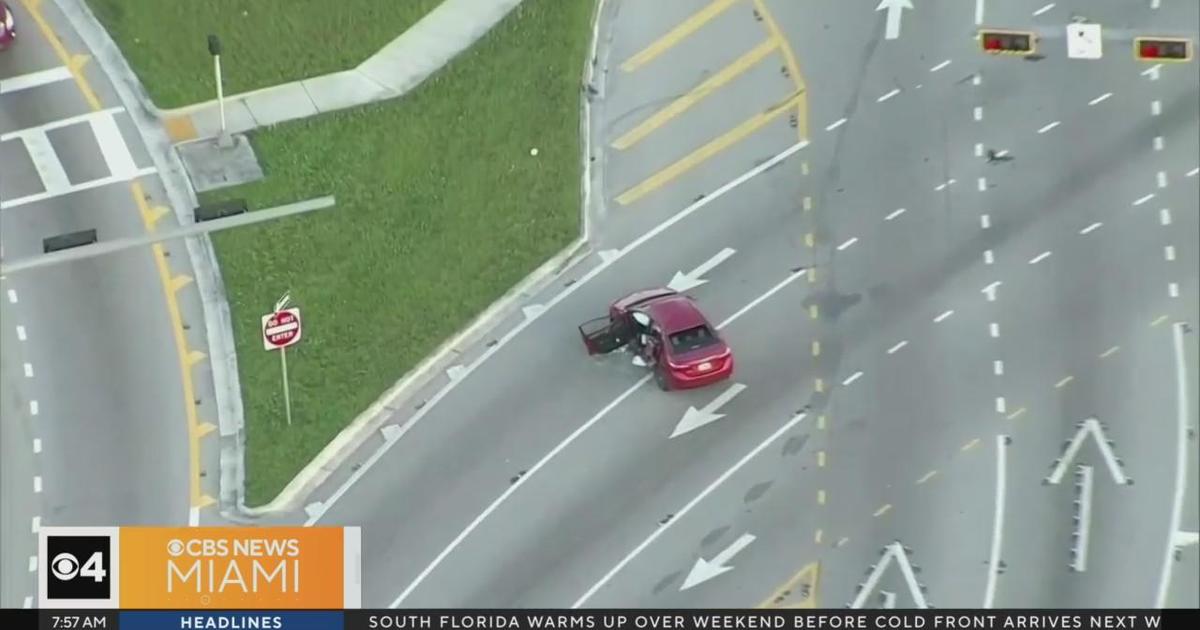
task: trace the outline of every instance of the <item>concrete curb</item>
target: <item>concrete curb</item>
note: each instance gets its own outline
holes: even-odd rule
[[[593,198],[594,172],[591,151],[592,146],[591,103],[586,87],[592,83],[598,59],[599,26],[607,0],[596,0],[591,50],[583,68],[581,90],[581,133],[582,192],[581,209],[582,235],[494,302],[465,329],[449,340],[402,378],[345,428],[269,503],[258,507],[242,507],[241,514],[254,517],[276,515],[303,508],[306,499],[390,418],[398,400],[426,385],[453,363],[460,347],[476,345],[501,322],[520,308],[522,300],[539,292],[589,254],[593,223],[593,205],[603,206],[603,195]],[[401,436],[411,427],[415,418],[410,418],[398,425],[397,432]]]

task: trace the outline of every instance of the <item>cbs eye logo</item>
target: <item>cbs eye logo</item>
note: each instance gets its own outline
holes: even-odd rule
[[[110,539],[104,536],[47,536],[47,556],[50,560],[47,578],[47,594],[50,599],[109,599],[111,594],[108,567],[109,569]]]

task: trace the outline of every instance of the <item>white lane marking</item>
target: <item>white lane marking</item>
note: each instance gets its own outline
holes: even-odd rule
[[[674,513],[673,517],[655,530],[587,591],[572,605],[573,609],[580,607],[606,584],[624,567],[675,523],[679,521],[698,504],[751,460],[799,423],[805,419],[806,415],[802,413],[791,419],[727,470],[687,504]]]
[[[976,143],[974,148],[974,152],[976,157],[982,157],[984,153],[984,145],[981,143]]]
[[[1077,501],[1077,521],[1073,544],[1074,557],[1072,568],[1078,572],[1086,572],[1088,544],[1090,534],[1090,517],[1093,487],[1093,466],[1081,465],[1077,467],[1078,479],[1079,497]]]
[[[948,59],[930,68],[929,72],[936,72],[945,68],[951,64],[951,60]]]
[[[1161,115],[1162,105],[1160,100],[1154,100],[1151,105],[1151,109],[1152,115],[1156,116]]]
[[[1051,255],[1051,251],[1046,251],[1030,260],[1028,264],[1036,264],[1043,260]]]
[[[1168,286],[1168,293],[1171,298],[1178,298],[1180,293],[1179,292],[1179,285],[1175,282],[1171,282]]]
[[[50,69],[38,71],[0,80],[0,94],[11,93],[34,88],[73,78],[70,71],[66,66],[59,66]]]
[[[1151,0],[1151,7],[1152,9],[1156,9],[1160,8],[1160,4],[1161,4],[1160,0]]]
[[[34,476],[33,480],[34,492],[37,493],[42,493],[42,476]]]
[[[1080,230],[1080,235],[1085,235],[1099,228],[1103,225],[1101,222],[1096,222]]]
[[[26,135],[43,133],[65,127],[88,122],[98,117],[108,116],[125,111],[123,107],[114,107],[106,109],[95,111],[56,120],[40,125],[16,130],[0,134],[0,142],[6,141],[22,137]]]
[[[955,179],[951,179],[935,187],[935,191],[939,192],[945,190],[948,186],[952,185],[957,182]]]
[[[994,256],[993,251],[989,249],[984,252],[984,258],[985,264],[990,265],[994,263]]]
[[[23,604],[23,608],[27,609],[32,608],[33,600],[32,596],[25,596]]]
[[[23,365],[24,373],[27,378],[33,378],[34,374],[33,371],[33,367],[31,363],[25,362]]]
[[[1131,204],[1134,206],[1139,206],[1151,200],[1155,197],[1155,193],[1151,193],[1144,196],[1136,200]]]
[[[1062,123],[1059,121],[1055,121],[1044,126],[1037,131],[1038,134],[1043,134],[1059,126]]]
[[[16,291],[13,289],[7,289],[7,296],[10,302],[14,304],[18,303],[18,297]]]
[[[33,452],[36,454],[41,453],[42,449],[42,443],[40,438],[33,438]]]
[[[1188,444],[1188,424],[1189,412],[1187,367],[1184,352],[1183,323],[1174,323],[1173,328],[1173,343],[1174,347],[1177,395],[1176,460],[1173,500],[1168,531],[1166,537],[1167,541],[1154,608],[1165,608],[1174,564],[1175,534],[1180,531],[1182,514],[1186,493],[1186,476]]]
[[[989,333],[992,338],[998,338],[1000,333],[999,332],[999,328],[998,323],[992,322],[989,326]]]
[[[973,111],[974,120],[978,121],[982,120],[983,110],[981,106],[976,106]]]
[[[900,208],[888,214],[885,218],[886,221],[891,221],[902,214],[907,210],[904,208]]]
[[[1108,92],[1095,98],[1089,101],[1088,105],[1093,106],[1107,100],[1113,96],[1113,92]]]
[[[94,117],[88,121],[98,142],[103,158],[111,176],[123,180],[132,179],[137,172],[138,168],[120,131],[112,113],[106,116]]]
[[[1003,284],[999,281],[995,281],[982,289],[981,292],[987,296],[988,301],[995,301],[996,297],[996,289]]]
[[[842,251],[848,248],[858,241],[858,237],[853,237],[838,246],[837,249],[838,251]]]
[[[1167,174],[1163,171],[1159,171],[1156,176],[1157,184],[1159,188],[1163,188],[1167,187]]]
[[[568,447],[579,437],[650,380],[652,375],[648,373],[576,429],[538,461],[522,476],[479,514],[439,553],[395,599],[388,607],[394,609],[426,579],[431,572],[451,553],[491,514],[509,497],[526,483],[553,458]],[[717,330],[723,329],[752,308],[804,275],[804,270],[792,274],[718,325]],[[309,526],[322,516],[334,499],[330,499],[321,505],[305,524]],[[387,443],[365,464],[355,472],[360,472],[399,439]],[[585,276],[580,282],[575,283],[572,287],[579,287],[589,276]],[[548,304],[552,305],[560,298],[556,296]],[[430,408],[428,404],[423,409]]]
[[[978,190],[982,192],[987,190],[987,182],[985,177],[979,177],[977,183]]]
[[[842,118],[832,123],[826,127],[826,131],[832,131],[843,125],[847,122],[847,118]]]
[[[935,323],[940,323],[954,314],[954,310],[947,310],[934,318],[933,321]]]
[[[1192,169],[1186,173],[1186,177],[1194,177],[1198,174],[1200,174],[1200,167],[1197,167]]]
[[[981,74],[977,73],[973,75],[972,80],[973,85],[977,86],[981,85],[982,81]]]
[[[1169,209],[1163,207],[1160,211],[1160,221],[1161,225],[1166,226],[1171,225],[1171,215]]]
[[[41,181],[46,194],[59,195],[65,190],[69,189],[72,185],[58,156],[46,133],[42,131],[34,131],[20,137]]]
[[[39,532],[41,525],[41,520],[40,516],[34,516],[31,520],[31,525],[32,533],[36,534]]]
[[[1001,376],[1004,372],[1004,366],[1002,360],[994,360],[993,364],[994,370],[994,375]]]
[[[1056,6],[1055,3],[1049,3],[1038,9],[1033,12],[1032,16],[1039,16],[1051,10]]]
[[[848,386],[857,380],[863,375],[863,371],[857,371],[849,377],[842,382],[842,386]]]
[[[888,354],[893,354],[898,351],[904,347],[908,344],[908,340],[904,340],[892,346],[890,349],[886,350]]]
[[[38,561],[37,555],[31,555],[29,558],[28,566],[28,570],[31,574],[37,571]]]
[[[20,341],[24,341],[27,339],[26,330],[23,325],[17,325],[16,330],[17,336]]]
[[[1173,245],[1166,245],[1164,249],[1164,256],[1167,261],[1175,261],[1175,249]]]
[[[1162,151],[1164,147],[1164,138],[1161,136],[1156,136],[1153,141],[1153,146],[1156,151]]]
[[[1162,64],[1156,64],[1140,73],[1144,76],[1148,76],[1152,80],[1157,80],[1159,77]]]
[[[189,512],[188,527],[197,527],[199,524],[199,518],[200,510],[198,506],[193,506],[189,508]]]
[[[985,0],[976,0],[975,7],[975,23],[977,26],[982,24],[983,22],[985,10]]]
[[[0,210],[12,208],[32,203],[44,201],[55,197],[68,195],[131,180],[136,178],[154,174],[158,171],[153,167],[146,167],[138,170],[128,177],[109,176],[69,186],[65,189],[56,191],[45,191],[10,200],[0,201]]]
[[[988,573],[983,608],[988,609],[993,608],[1000,566],[1004,517],[1006,500],[1006,468],[1008,435],[996,435],[997,454],[993,528],[990,553],[988,565]]]
[[[30,416],[37,416],[39,412],[39,404],[37,400],[31,400],[29,403]]]
[[[900,93],[900,89],[897,88],[879,97],[876,101],[881,103],[886,101],[892,98]]]
[[[1002,396],[998,396],[995,401],[995,408],[997,413],[1002,414],[1006,413],[1006,399]]]

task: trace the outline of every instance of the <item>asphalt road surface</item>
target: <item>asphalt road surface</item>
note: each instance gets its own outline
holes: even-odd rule
[[[188,437],[180,361],[156,259],[147,248],[29,271],[0,279],[4,299],[0,383],[3,513],[3,607],[27,607],[35,596],[36,575],[26,561],[36,550],[36,531],[40,525],[176,525],[188,523],[190,503]],[[130,183],[136,180],[152,206],[165,197],[136,131],[103,73],[86,61],[80,71],[91,97],[83,91],[58,53],[85,51],[50,3],[42,3],[41,21],[34,19],[23,2],[10,2],[20,29],[20,42],[0,55],[0,241],[6,261],[42,254],[42,238],[94,228],[101,240],[144,234],[143,218]],[[165,270],[173,279],[186,272],[185,250],[166,247],[177,255]]]

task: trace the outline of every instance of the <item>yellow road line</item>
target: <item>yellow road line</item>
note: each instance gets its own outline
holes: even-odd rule
[[[192,282],[193,278],[187,275],[180,274],[172,277],[170,288],[172,291],[177,292]]]
[[[768,597],[755,608],[816,608],[818,603],[818,593],[820,574],[820,562],[812,562],[803,567],[780,586]],[[785,600],[794,595],[798,587],[801,602],[797,604],[784,604]],[[818,529],[817,538],[819,544],[821,533]]]
[[[808,107],[806,95],[806,85],[794,53],[773,16],[767,8],[764,0],[754,0],[755,7],[763,18],[765,24],[773,37],[781,42],[786,66],[796,88],[801,97],[796,104],[797,118],[797,127],[800,140],[805,140],[809,138],[808,115]]]
[[[810,232],[805,234],[805,242],[807,247],[812,248],[815,246],[815,238],[814,233]]]
[[[825,490],[821,489],[822,490],[818,490],[818,494],[817,501],[818,499],[818,504],[822,505],[826,504],[827,494]]]
[[[206,422],[200,424],[197,428],[197,438],[202,438],[211,433],[217,430],[217,426],[214,424]]]
[[[818,307],[815,303],[809,306],[810,319],[817,319],[819,316],[819,312]],[[813,271],[810,268],[809,272]]]
[[[931,470],[924,475],[916,481],[916,485],[921,485],[925,483],[931,479],[938,474],[938,470]]]
[[[818,377],[815,380],[814,388],[817,393],[820,393],[824,391],[823,379]]]
[[[892,504],[885,504],[878,509],[874,512],[873,516],[877,518],[887,513],[892,508]]]
[[[802,201],[803,205],[803,209],[806,211],[811,211],[813,204],[811,196],[805,196]]]
[[[979,444],[981,440],[978,438],[976,438],[971,441],[965,444],[960,450],[964,452],[973,448]]]
[[[817,529],[814,536],[814,540],[815,544],[821,544],[823,537],[823,529]]]
[[[818,467],[825,467],[826,463],[826,451],[822,450],[818,452]]]
[[[798,101],[801,95],[793,95],[786,100],[753,116],[729,131],[684,157],[618,196],[616,201],[622,205],[627,205],[654,191],[746,137],[772,121]]]
[[[1023,406],[1007,416],[1008,420],[1014,420],[1022,415],[1027,411]]]
[[[801,163],[801,169],[802,175],[809,176],[810,169],[809,164],[807,160],[803,160]]]
[[[825,415],[820,415],[818,418],[818,430],[825,430],[827,421]]]
[[[821,348],[819,339],[812,342],[812,353],[814,357],[820,356],[820,350]]]
[[[635,55],[624,62],[621,67],[625,72],[632,72],[656,58],[673,47],[729,8],[740,0],[716,0],[686,19],[660,38]]]
[[[626,150],[672,119],[683,113],[718,89],[745,72],[779,47],[780,43],[778,39],[770,39],[761,43],[729,65],[707,79],[688,93],[680,97],[616,140],[612,146],[618,150]]]
[[[41,11],[41,0],[20,0],[45,37],[62,63],[67,67],[84,98],[93,111],[98,111],[102,109],[100,101],[82,73],[82,67],[86,61],[87,56],[73,56],[69,54],[65,46],[46,20]]]
[[[1055,384],[1055,389],[1061,388],[1069,383],[1073,380],[1074,376],[1067,376]]]

